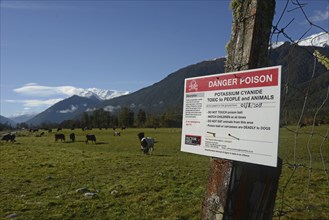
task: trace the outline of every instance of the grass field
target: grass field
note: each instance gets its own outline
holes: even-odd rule
[[[36,134],[27,131],[19,132],[15,143],[0,142],[0,218],[31,219],[200,219],[203,198],[209,170],[209,157],[180,152],[180,143],[181,129],[161,128],[163,129],[127,129],[121,132],[121,137],[113,137],[113,130],[100,130],[96,129],[87,132],[97,135],[97,144],[85,143],[85,131],[75,129],[76,142],[55,142],[54,133],[47,133],[42,137],[36,137]],[[309,167],[310,160],[306,144],[311,142],[312,162],[313,171],[310,176],[309,169],[302,166],[294,170],[289,165],[284,164],[278,192],[276,210],[280,210],[284,214],[280,219],[324,219],[329,216],[329,196],[328,174],[324,173],[322,161],[319,157],[318,148],[324,139],[321,135],[314,135],[309,142],[309,136],[306,132],[298,136],[298,150],[297,163]],[[292,163],[295,134],[283,128],[281,132],[280,156],[285,163]],[[137,135],[141,130],[148,136],[156,138],[158,142],[152,155],[142,155]],[[329,154],[328,139],[324,141],[322,155],[325,159],[325,164],[328,169]],[[328,126],[317,127],[317,134],[326,134]],[[67,139],[72,130],[62,130]],[[85,195],[88,190],[89,194]]]

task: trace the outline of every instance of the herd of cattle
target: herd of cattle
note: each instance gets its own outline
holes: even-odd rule
[[[141,145],[140,149],[144,154],[148,154],[152,152],[154,148],[154,144],[158,142],[153,138],[149,137],[145,137],[144,132],[142,132],[137,134],[138,137]],[[1,141],[11,142],[15,142],[16,141],[16,137],[15,133],[9,133],[2,136]],[[62,130],[63,129],[57,129],[57,132],[54,136],[55,138],[55,142],[62,141],[60,142],[65,142],[66,140],[65,135],[62,133],[58,133],[58,132]],[[86,138],[85,142],[88,143],[90,142],[96,144],[96,136],[93,134],[86,134]],[[76,138],[75,133],[71,132],[69,136],[71,142],[75,142]],[[114,136],[121,136],[121,132],[114,131]],[[36,135],[36,137],[40,137],[44,135],[46,133],[42,132],[40,134]],[[30,130],[30,132],[36,132],[39,130]],[[52,130],[48,130],[49,133]]]
[[[86,141],[84,142],[89,143],[90,140],[91,142],[92,143],[96,143],[96,136],[93,134],[87,134],[86,137]],[[55,136],[55,142],[58,142],[60,140],[61,142],[65,142],[65,135],[61,133],[56,133]],[[69,137],[71,142],[75,142],[75,133],[70,133]]]

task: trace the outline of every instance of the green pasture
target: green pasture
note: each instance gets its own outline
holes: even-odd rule
[[[279,155],[283,162],[282,174],[281,174],[279,187],[276,198],[276,210],[282,214],[281,219],[303,219],[307,220],[312,219],[329,219],[329,175],[328,171],[329,165],[329,125],[323,125],[314,127],[310,126],[304,127],[300,129],[293,126],[280,129],[280,140]]]
[[[48,133],[41,137],[36,137],[38,133],[31,133],[27,131],[19,131],[15,143],[0,142],[0,219],[139,219],[200,219],[203,198],[208,176],[209,164],[209,157],[180,152],[180,145],[181,129],[168,128],[154,129],[128,129],[121,131],[121,137],[114,137],[112,129],[104,130],[94,129],[90,131],[74,130],[77,142],[71,143],[69,139],[70,130],[61,131],[66,135],[66,142],[55,142],[54,136],[56,132]],[[328,170],[329,152],[328,139],[324,140],[324,136],[328,130],[329,126],[319,126],[313,133],[312,138],[309,142],[311,128],[303,128],[297,136],[297,146],[298,152],[295,163],[300,165],[295,169],[291,165],[294,157],[293,152],[296,134],[285,128],[281,129],[280,147],[279,152],[284,164],[275,208],[277,217],[282,214],[281,219],[326,219],[329,215],[329,196],[328,174],[325,174],[321,158],[324,157],[326,166]],[[137,134],[141,130],[148,136],[154,137],[157,141],[154,152],[150,155],[142,155]],[[85,137],[87,133],[95,134],[97,138],[97,144],[85,144]],[[312,156],[312,172],[307,168],[310,163],[307,142]],[[323,142],[322,154],[319,154],[319,146]],[[84,195],[87,190],[91,193],[89,197]]]

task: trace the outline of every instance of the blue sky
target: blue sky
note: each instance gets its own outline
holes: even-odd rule
[[[133,92],[153,84],[161,80],[171,73],[183,67],[203,61],[225,56],[225,45],[229,40],[231,32],[232,18],[228,0],[196,1],[181,0],[177,1],[109,1],[104,0],[100,1],[74,0],[69,1],[51,0],[35,1],[1,0],[1,33],[0,37],[1,55],[1,104],[0,114],[7,117],[20,114],[41,112],[61,99],[69,97],[79,91],[90,88]],[[289,2],[288,8],[290,12],[284,14],[279,27],[283,28],[294,18],[293,22],[285,29],[290,36],[297,40],[310,27],[300,10],[295,10],[294,0]],[[300,3],[307,3],[303,9],[311,21],[328,31],[329,27],[329,0],[313,0],[303,1],[299,0]],[[278,19],[287,0],[278,0],[274,24]],[[312,27],[307,35],[323,31]]]

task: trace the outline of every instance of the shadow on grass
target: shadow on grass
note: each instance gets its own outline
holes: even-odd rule
[[[96,145],[109,144],[108,142],[96,142]]]
[[[90,142],[86,143],[86,141],[77,141],[73,142],[71,141],[68,141],[64,142],[58,142],[60,143],[67,144],[82,143],[86,144],[87,145],[97,145],[110,144],[107,142],[98,142],[94,143]]]
[[[162,157],[170,157],[170,155],[160,154],[149,154],[145,156],[149,156]]]

